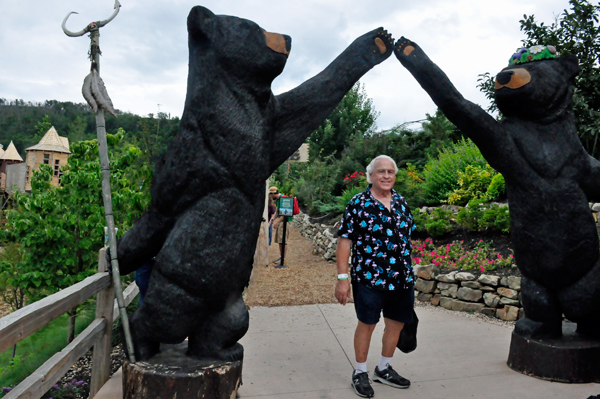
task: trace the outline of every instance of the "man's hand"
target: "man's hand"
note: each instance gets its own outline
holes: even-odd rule
[[[337,285],[336,283],[335,296],[336,298],[340,304],[345,305],[350,297],[351,295],[351,288],[349,280],[345,279],[347,280],[338,280]]]

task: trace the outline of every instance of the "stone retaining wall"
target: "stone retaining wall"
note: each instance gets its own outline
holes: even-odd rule
[[[508,321],[514,321],[524,316],[520,298],[521,278],[516,276],[502,277],[489,274],[482,274],[477,278],[473,274],[466,272],[454,271],[447,274],[440,274],[440,270],[433,265],[418,265],[414,267],[416,280],[415,293],[417,300],[430,303],[435,306],[441,306],[450,310],[482,313],[488,316]]]
[[[293,222],[302,236],[313,241],[314,245],[312,253],[321,255],[326,260],[330,262],[336,262],[336,256],[337,234],[332,233],[335,231],[334,226],[330,226],[323,224],[313,223],[312,224],[308,215],[301,213],[294,216]]]

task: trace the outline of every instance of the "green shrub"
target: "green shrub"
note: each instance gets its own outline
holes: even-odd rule
[[[487,164],[483,167],[476,165],[467,165],[464,172],[458,171],[459,178],[458,179],[459,188],[455,189],[449,196],[447,201],[449,204],[460,205],[466,204],[473,199],[487,199],[487,193],[493,179],[497,172]]]
[[[494,225],[496,229],[504,233],[510,233],[510,218],[509,211],[508,207],[499,207],[497,211],[495,220],[494,221]]]
[[[471,200],[468,205],[460,210],[457,219],[457,223],[473,231],[499,231],[507,234],[510,230],[510,219],[508,207],[502,207],[496,204],[485,204],[480,200]]]
[[[484,211],[481,200],[471,200],[466,207],[463,207],[459,212],[457,218],[457,223],[473,231],[479,231],[479,220],[483,215],[483,211]]]
[[[338,182],[340,172],[339,165],[330,157],[322,159],[317,159],[310,163],[307,163],[305,168],[299,172],[299,178],[293,186],[296,195],[300,203],[304,204],[308,209],[309,213],[321,213],[320,209],[335,209],[337,202],[336,198],[333,194],[333,188]]]
[[[416,212],[416,215],[413,215],[417,227],[417,231],[425,232],[434,237],[441,236],[451,231],[452,227],[451,218],[452,220],[452,212],[444,210],[440,208],[436,208],[430,215],[425,212]]]
[[[342,213],[348,204],[351,199],[356,195],[364,191],[366,186],[366,178],[362,180],[364,180],[359,186],[351,187],[343,191],[342,195],[339,197],[336,205],[337,209],[337,213]]]
[[[425,198],[428,204],[436,204],[445,202],[453,191],[459,188],[459,172],[464,172],[468,165],[478,166],[484,169],[487,163],[474,143],[470,140],[466,139],[462,140],[449,147],[440,150],[438,157],[429,159],[423,171],[422,176],[424,183]]]
[[[412,213],[417,232],[427,232],[426,226],[428,219],[429,215],[425,212],[421,212],[417,210],[416,211]]]
[[[423,184],[423,180],[419,177],[414,166],[410,164],[408,164],[407,168],[399,169],[398,174],[397,172],[394,188],[398,193],[404,196],[411,209],[422,206],[426,204],[425,197],[425,188]]]
[[[504,178],[502,174],[498,173],[498,174],[494,175],[490,184],[487,189],[486,196],[487,200],[490,201],[498,199],[503,197],[505,193],[505,182]]]

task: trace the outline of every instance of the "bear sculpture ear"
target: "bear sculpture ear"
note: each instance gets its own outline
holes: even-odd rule
[[[216,15],[206,8],[201,6],[193,7],[188,16],[187,22],[188,32],[190,36],[199,39],[208,38],[209,33],[212,29],[212,22]]]
[[[557,58],[562,65],[565,71],[569,78],[569,79],[573,79],[578,74],[580,69],[579,62],[578,58],[575,55],[569,54]]]

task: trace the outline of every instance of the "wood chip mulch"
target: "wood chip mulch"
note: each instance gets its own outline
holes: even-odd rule
[[[301,236],[294,225],[289,224],[291,231],[287,240],[289,244],[285,261],[287,268],[274,268],[278,263],[273,262],[280,257],[278,244],[274,242],[269,247],[269,266],[255,266],[246,294],[245,301],[248,306],[265,306],[270,307],[330,303],[337,303],[334,294],[337,271],[335,263],[326,261],[319,255],[313,254],[313,242]]]

